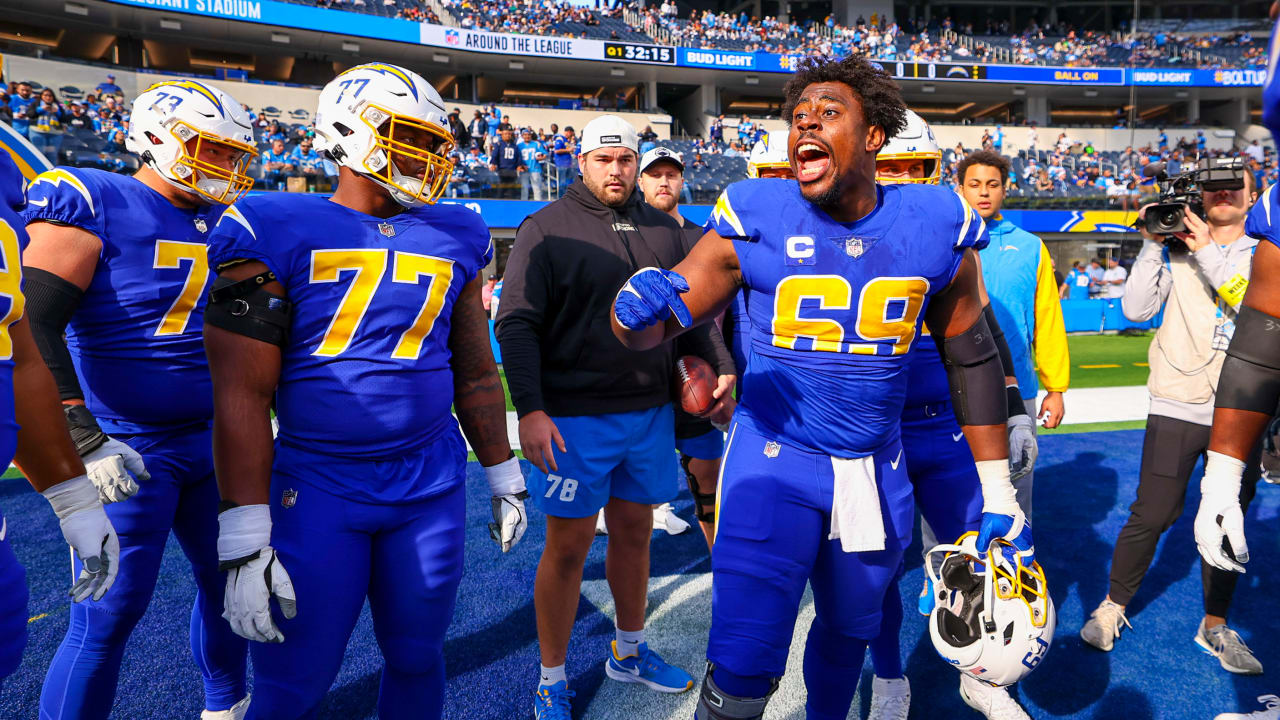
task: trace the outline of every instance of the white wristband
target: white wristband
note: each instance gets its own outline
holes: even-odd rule
[[[496,465],[484,468],[492,496],[496,497],[506,495],[517,494],[525,490],[525,480],[517,457],[513,457]]]
[[[269,506],[265,504],[257,504],[235,507],[219,513],[218,518],[220,527],[217,544],[219,561],[224,562],[239,560],[251,555],[269,545],[272,526]]]
[[[57,484],[41,492],[51,505],[56,516],[61,520],[74,513],[100,504],[99,492],[86,475],[80,475]]]
[[[1016,515],[1020,510],[1016,498],[1016,494],[1010,478],[1008,459],[977,461],[975,463],[982,488],[984,513],[995,513],[1007,515]]]
[[[1239,496],[1242,475],[1245,468],[1245,463],[1237,459],[1224,454],[1213,451],[1207,451],[1201,486],[1202,495],[1222,495]]]

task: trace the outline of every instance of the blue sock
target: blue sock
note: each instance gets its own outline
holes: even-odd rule
[[[767,695],[772,685],[772,678],[768,676],[740,676],[718,667],[712,671],[712,676],[717,687],[723,692],[738,698],[751,699],[762,698]]]
[[[903,677],[900,640],[900,633],[903,620],[903,607],[897,581],[887,587],[883,603],[880,635],[869,642],[868,646],[875,675],[883,679],[897,679]]]
[[[825,627],[819,619],[815,619],[808,634],[804,659],[804,675],[808,697],[806,704],[807,720],[843,720],[847,718],[860,677],[867,641],[839,634]]]

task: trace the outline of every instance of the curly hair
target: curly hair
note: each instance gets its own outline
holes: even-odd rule
[[[860,100],[865,124],[882,127],[887,141],[906,128],[906,107],[897,84],[884,70],[860,56],[849,56],[839,60],[829,56],[809,56],[800,61],[794,75],[785,85],[782,115],[789,126],[794,111],[805,88],[815,83],[836,82],[847,85]]]
[[[968,168],[976,164],[997,168],[1000,172],[1002,183],[1007,182],[1009,177],[1011,164],[1008,158],[991,150],[980,150],[969,154],[958,163],[956,170],[956,180],[963,185]]]

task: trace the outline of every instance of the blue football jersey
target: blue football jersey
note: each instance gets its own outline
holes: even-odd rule
[[[1277,196],[1277,185],[1271,185],[1259,198],[1249,212],[1246,220],[1245,231],[1248,236],[1271,242],[1280,248],[1280,196]]]
[[[1275,23],[1269,42],[1269,51],[1266,78],[1263,93],[1262,122],[1271,132],[1274,140],[1280,140],[1280,78],[1278,74],[1280,70],[1280,23]]]
[[[855,223],[839,223],[804,199],[794,180],[756,179],[732,184],[718,199],[706,227],[734,241],[746,288],[753,354],[744,381],[742,404],[744,420],[761,432],[836,457],[866,457],[896,438],[905,395],[909,352],[919,335],[928,301],[954,278],[965,249],[978,245],[986,227],[953,191],[926,185],[879,186],[876,210]]]
[[[0,467],[7,468],[15,453],[18,427],[16,420],[13,386],[13,344],[9,328],[23,316],[24,300],[21,290],[21,265],[20,254],[27,241],[25,225],[13,206],[20,204],[24,179],[7,153],[0,152],[0,218]]]
[[[107,432],[134,432],[207,423],[212,416],[211,382],[202,342],[203,309],[211,274],[207,260],[206,238],[222,211],[222,206],[176,207],[161,194],[132,177],[99,170],[59,167],[41,174],[30,183],[23,219],[29,225],[42,220],[80,228],[100,238],[102,246],[94,276],[67,328],[67,343],[81,382],[85,403]]]
[[[319,453],[357,459],[389,459],[416,452],[446,433],[459,434],[452,412],[453,383],[448,342],[452,309],[461,290],[490,260],[493,252],[488,230],[478,214],[462,206],[443,204],[419,207],[384,220],[346,208],[323,197],[279,194],[250,197],[229,208],[210,237],[210,259],[214,267],[240,259],[260,260],[276,274],[293,306],[293,317],[277,392],[280,443]]]

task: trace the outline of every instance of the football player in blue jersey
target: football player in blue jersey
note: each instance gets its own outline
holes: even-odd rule
[[[19,213],[24,203],[22,177],[8,154],[0,151],[0,377],[0,468],[14,460],[33,487],[48,499],[58,517],[64,537],[84,564],[69,594],[78,603],[90,597],[101,600],[113,584],[119,568],[120,550],[117,535],[103,509],[97,489],[89,478],[66,429],[53,380],[34,343],[24,309],[20,254],[28,239]],[[26,576],[8,541],[8,525],[0,514],[0,683],[19,666],[26,642],[28,618]]]
[[[922,516],[922,549],[930,561],[929,549],[937,545],[939,536],[946,542],[954,542],[966,532],[979,530],[983,499],[974,459],[952,408],[950,388],[934,337],[924,334],[908,354],[909,369],[901,429],[904,456],[916,503]],[[868,720],[886,720],[907,717],[911,695],[901,658],[900,635],[903,617],[897,581],[889,584],[883,604],[880,634],[867,645],[875,672]],[[889,140],[876,156],[876,180],[882,184],[912,183],[938,185],[942,156],[929,124],[909,109],[904,130]],[[1011,480],[1029,471],[1034,462],[1035,439],[1030,426],[1031,421],[1020,396],[1011,353],[990,304],[983,311],[999,350],[1005,383],[1011,462]],[[1027,716],[1005,689],[989,686],[961,673],[961,694],[965,702],[986,715],[1016,720]],[[927,572],[919,603],[920,612],[928,617],[935,601]],[[974,247],[980,251],[986,246],[986,234]]]
[[[332,199],[286,193],[245,199],[228,209],[210,238],[210,263],[217,273],[205,318],[205,342],[215,387],[214,453],[221,498],[219,555],[228,576],[224,616],[239,635],[253,640],[254,696],[248,718],[312,718],[335,676],[366,596],[371,604],[375,633],[385,661],[377,709],[382,719],[442,717],[445,676],[443,645],[462,571],[467,437],[489,481],[494,521],[490,531],[505,553],[526,531],[524,479],[507,437],[504,395],[490,347],[480,288],[494,249],[480,215],[462,206],[433,204],[450,181],[452,141],[441,97],[421,76],[391,64],[362,64],[342,73],[321,91],[316,117],[316,147],[340,167],[340,182]],[[274,397],[280,423],[274,446],[267,414]]]
[[[1201,486],[1201,499],[1194,524],[1195,538],[1203,560],[1217,569],[1243,573],[1249,558],[1240,495],[1245,465],[1280,403],[1280,291],[1280,198],[1275,184],[1262,194],[1247,216],[1245,234],[1262,239],[1254,254],[1249,281],[1235,323],[1235,328],[1221,372],[1210,439]],[[1267,76],[1263,91],[1263,122],[1275,138],[1280,138],[1280,24],[1275,25],[1271,34]],[[1272,2],[1269,15],[1274,22],[1280,12],[1280,2]]]
[[[58,384],[71,433],[87,465],[108,453],[106,472],[89,471],[106,503],[133,497],[106,510],[119,530],[125,570],[114,593],[103,601],[72,606],[69,629],[50,666],[41,696],[41,715],[47,718],[105,718],[111,710],[126,642],[149,604],[171,529],[191,563],[197,589],[190,628],[191,651],[204,679],[205,718],[241,718],[246,708],[246,644],[219,620],[223,586],[217,565],[217,495],[211,451],[212,390],[201,334],[204,297],[209,280],[205,238],[226,206],[253,185],[245,170],[254,150],[249,118],[238,101],[214,87],[185,79],[154,84],[136,98],[127,144],[144,165],[133,177],[81,168],[56,168],[33,179],[24,216],[32,241],[24,256],[30,316],[36,341]]]
[[[615,334],[630,348],[647,348],[711,319],[728,305],[740,286],[746,288],[753,335],[743,394],[731,428],[721,479],[707,672],[695,716],[702,720],[759,719],[784,667],[800,599],[808,582],[813,588],[816,615],[804,650],[808,719],[847,718],[869,640],[879,633],[883,595],[897,573],[911,533],[913,503],[899,436],[909,352],[925,321],[938,338],[958,420],[973,452],[984,498],[978,548],[1003,537],[1014,544],[1025,565],[1034,558],[1030,529],[1018,508],[1009,476],[1004,373],[982,309],[985,303],[974,248],[984,233],[983,222],[951,191],[927,185],[876,185],[875,153],[904,126],[905,109],[895,82],[865,59],[817,57],[804,59],[785,89],[784,115],[789,121],[788,153],[797,180],[758,179],[730,185],[717,202],[703,238],[673,272],[650,268],[636,272],[618,293],[613,316]]]

